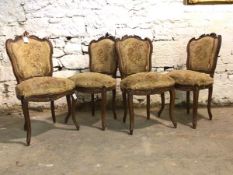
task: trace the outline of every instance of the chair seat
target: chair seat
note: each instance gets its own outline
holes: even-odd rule
[[[187,70],[175,70],[173,71],[168,73],[168,75],[174,79],[176,84],[182,85],[186,85],[195,86],[195,85],[200,86],[205,86],[213,84],[213,78],[208,74],[195,71]]]
[[[167,75],[165,74],[161,74],[154,72],[144,72],[142,73],[137,73],[129,76],[122,80],[120,84],[121,89],[141,90],[152,90],[158,88],[165,88],[174,86],[175,82],[174,80]]]
[[[87,72],[83,73],[79,73],[74,75],[69,78],[70,79],[75,82],[77,88],[104,88],[102,87],[109,88],[114,88],[116,85],[116,80],[110,76],[109,75],[93,72]]]
[[[24,97],[26,98],[36,96],[44,96],[48,95],[49,96],[58,95],[71,91],[75,88],[75,86],[74,82],[68,79],[63,78],[47,77],[33,77],[33,78],[23,81],[19,84],[16,87],[16,93],[18,97]]]

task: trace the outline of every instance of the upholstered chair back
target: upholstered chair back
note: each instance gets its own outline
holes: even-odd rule
[[[203,72],[210,74],[213,76],[216,66],[218,56],[221,45],[221,35],[216,36],[218,35],[211,33],[213,34],[199,36],[201,37],[197,39],[193,38],[189,41],[187,48],[188,57],[187,60],[187,68],[191,70]]]
[[[115,48],[115,40],[113,37],[109,36],[104,36],[106,37],[102,37],[97,40],[93,40],[89,45],[89,49],[90,67],[90,71],[93,72],[103,73],[106,74],[111,75],[114,77],[116,76],[117,66],[117,60]]]
[[[48,39],[41,39],[35,36],[19,36],[14,39],[16,40],[8,39],[6,42],[6,47],[7,53],[11,61],[14,73],[18,82],[18,83],[22,81],[33,77],[50,76],[52,75],[52,54],[53,50],[52,49],[52,45]],[[23,37],[27,37],[25,38],[29,41],[23,40]]]
[[[116,48],[119,60],[119,67],[121,74],[122,78],[135,73],[143,72],[147,72],[151,70],[151,61],[152,49],[153,49],[151,40],[147,38],[143,39],[137,36],[124,36],[121,40],[117,40],[116,43]]]

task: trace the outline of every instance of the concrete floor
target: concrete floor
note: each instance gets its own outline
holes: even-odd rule
[[[152,119],[147,121],[145,117],[146,113],[146,109],[135,109],[136,117],[134,135],[132,136],[128,135],[128,124],[122,124],[122,109],[118,110],[118,119],[114,120],[109,109],[107,119],[108,127],[106,131],[100,131],[100,112],[97,111],[96,116],[92,117],[89,111],[77,111],[77,117],[81,126],[80,131],[76,131],[71,120],[68,125],[63,124],[63,120],[65,116],[65,110],[56,110],[58,123],[53,124],[51,118],[50,111],[46,110],[42,112],[31,111],[32,125],[32,135],[31,146],[25,146],[25,133],[23,130],[23,119],[20,108],[13,113],[1,112],[0,117],[0,175],[119,175],[159,175],[168,174],[191,175],[195,174],[202,175],[233,175],[233,108],[222,107],[220,108],[213,108],[213,121],[208,120],[207,110],[204,108],[200,108],[198,114],[198,126],[196,130],[191,128],[191,115],[186,115],[184,108],[176,108],[175,113],[178,123],[178,128],[174,129],[168,118],[168,110],[166,107],[161,119],[156,117],[158,108],[153,108],[151,114]]]

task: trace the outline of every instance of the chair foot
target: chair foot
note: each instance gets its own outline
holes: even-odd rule
[[[30,146],[30,139],[27,139],[26,143],[27,141],[26,146]]]
[[[177,129],[177,123],[173,123],[175,129],[176,127]]]
[[[193,129],[196,129],[197,125],[198,124],[193,124]]]
[[[129,135],[133,135],[133,130],[130,130]]]

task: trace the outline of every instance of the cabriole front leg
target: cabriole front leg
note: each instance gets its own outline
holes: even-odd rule
[[[31,123],[29,113],[28,105],[28,101],[24,100],[26,99],[21,99],[23,114],[24,114],[25,122],[24,128],[27,132],[27,136],[26,141],[27,146],[31,145],[30,144],[31,138]]]
[[[130,90],[130,92],[128,92],[128,105],[129,109],[130,121],[130,133],[128,134],[133,135],[134,123],[134,115],[133,100],[133,94]]]
[[[79,125],[76,119],[75,110],[76,105],[76,101],[72,95],[72,102],[71,100],[72,106],[72,118],[73,122],[76,127],[77,130],[79,130]]]
[[[213,86],[211,86],[208,90],[208,102],[207,107],[210,121],[211,119],[212,121],[212,117],[211,106],[212,98]]]
[[[170,91],[169,89],[170,97],[169,111],[169,115],[170,119],[172,122],[175,128],[177,128],[177,123],[174,117],[174,109],[175,95],[175,90],[172,88]]]
[[[196,129],[197,125],[197,115],[198,105],[199,91],[198,87],[195,87],[193,91],[193,128]]]
[[[102,126],[102,130],[105,130],[106,125],[105,127],[106,113],[106,88],[103,88],[101,94],[102,98],[101,107],[101,118]]]
[[[123,90],[122,94],[123,100],[123,105],[124,111],[123,122],[125,123],[126,122],[127,114],[127,93]]]

